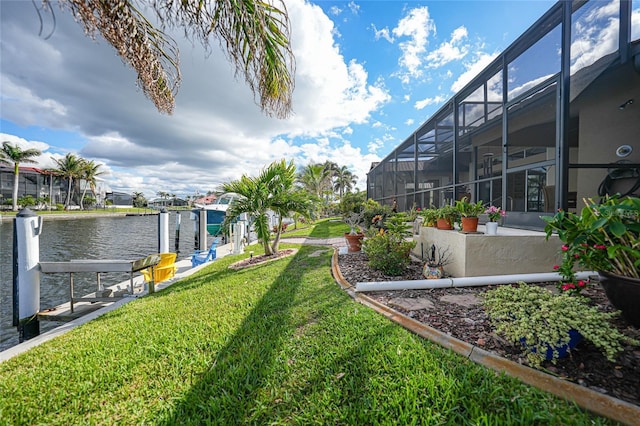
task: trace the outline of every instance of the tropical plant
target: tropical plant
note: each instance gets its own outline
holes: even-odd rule
[[[420,214],[423,218],[423,226],[433,226],[437,220],[438,218],[438,210],[432,207],[433,208],[424,209],[420,211]]]
[[[498,207],[491,205],[483,212],[488,215],[488,218],[490,222],[496,222],[502,218],[502,217],[506,217],[506,211],[502,210],[501,207]]]
[[[289,116],[294,85],[294,58],[290,42],[290,23],[284,2],[280,0],[265,2],[254,0],[234,1],[190,1],[150,0],[146,2],[152,7],[144,9],[131,0],[108,2],[96,0],[65,0],[60,3],[69,8],[77,21],[83,25],[86,33],[90,35],[100,32],[106,41],[112,45],[124,61],[137,72],[139,84],[145,94],[162,113],[172,113],[181,78],[177,43],[162,30],[154,27],[151,22],[157,19],[162,27],[182,28],[186,36],[199,42],[208,50],[211,38],[217,38],[236,68],[236,73],[242,75],[252,92],[260,98],[258,102],[264,112],[282,118]],[[155,18],[143,16],[142,10],[151,10],[155,12]],[[51,11],[50,0],[44,0]]]
[[[363,215],[363,222],[368,226],[372,226],[374,217],[379,215],[384,219],[392,214],[390,206],[386,205],[382,205],[378,202],[372,199],[368,199],[365,204]]]
[[[27,207],[35,206],[37,203],[35,198],[31,195],[25,195],[23,196],[18,198],[17,203],[18,204],[24,208]]]
[[[52,158],[58,167],[53,172],[67,179],[68,183],[67,196],[64,206],[65,209],[69,208],[73,186],[73,180],[81,176],[83,164],[83,160],[72,153],[68,153],[61,159]]]
[[[147,203],[147,201],[142,192],[133,192],[132,196],[133,202],[134,207],[139,207],[137,208],[145,207]]]
[[[353,212],[358,212],[362,211],[365,207],[366,199],[366,191],[357,191],[355,192],[348,192],[344,194],[339,203],[338,206],[339,211],[343,216]]]
[[[460,220],[460,213],[455,206],[449,205],[444,206],[437,209],[437,219],[443,219],[448,220],[452,225]]]
[[[455,202],[455,208],[459,213],[461,217],[477,217],[486,210],[481,199],[476,203],[470,203],[466,196],[461,199]]]
[[[640,198],[630,197],[622,199],[615,196],[606,198],[602,203],[596,203],[589,199],[584,201],[586,205],[579,214],[561,211],[550,217],[540,217],[546,222],[545,229],[547,240],[555,231],[563,243],[562,250],[562,263],[554,267],[563,277],[560,287],[564,291],[579,292],[586,284],[575,279],[574,268],[577,264],[589,270],[611,272],[615,274],[633,278],[640,278]]]
[[[558,346],[567,345],[570,339],[569,331],[574,330],[601,350],[606,357],[613,362],[616,356],[622,349],[621,342],[635,342],[610,324],[609,320],[618,313],[612,312],[606,313],[589,304],[586,298],[579,296],[573,296],[567,293],[555,294],[541,286],[530,285],[520,282],[516,287],[505,285],[485,293],[483,303],[491,322],[498,333],[504,335],[523,350],[532,366],[539,367],[546,357],[548,348],[552,349],[552,362],[556,363],[558,356]]]
[[[333,187],[334,191],[338,191],[340,201],[346,192],[350,192],[354,187],[357,182],[358,177],[354,174],[345,166],[340,166],[335,172]]]
[[[389,217],[385,222],[384,227],[374,236],[363,241],[362,249],[367,256],[369,264],[372,268],[393,276],[402,274],[409,262],[411,250],[415,247],[416,242],[406,240],[406,238],[411,236],[410,226],[406,225],[407,218],[405,213],[399,213]]]
[[[231,203],[225,215],[225,219],[222,225],[223,229],[228,229],[231,223],[242,213],[247,213],[253,221],[258,239],[263,245],[266,256],[277,253],[282,226],[282,218],[290,213],[298,212],[304,217],[309,217],[310,204],[305,193],[296,189],[294,185],[295,181],[295,167],[292,161],[287,165],[285,159],[271,163],[256,177],[250,177],[244,174],[240,179],[222,184],[222,189],[226,192],[233,192],[240,196]],[[278,225],[272,246],[270,245],[271,231],[267,215],[268,209],[273,211],[279,215]]]
[[[350,230],[349,235],[358,235],[358,228],[361,226],[364,215],[364,209],[359,212],[348,212],[344,217],[344,222],[350,226]]]
[[[325,168],[323,164],[308,164],[299,171],[297,175],[297,181],[302,187],[302,188],[308,192],[311,199],[314,202],[318,204],[322,202],[324,193],[330,188],[331,181],[330,174]]]
[[[12,211],[18,211],[18,199],[19,177],[19,167],[20,163],[33,163],[37,162],[31,158],[41,155],[41,151],[36,149],[22,149],[16,144],[12,144],[5,140],[2,145],[2,149],[0,152],[0,162],[9,165],[13,164],[14,168],[13,197],[12,195]]]
[[[80,208],[83,209],[86,196],[87,183],[93,195],[93,203],[97,199],[96,188],[96,178],[104,173],[100,169],[101,165],[96,163],[92,160],[84,160],[83,158],[82,163],[79,178],[85,181],[82,194],[80,198]]]

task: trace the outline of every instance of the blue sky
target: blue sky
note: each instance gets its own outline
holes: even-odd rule
[[[350,168],[360,178],[358,186],[363,189],[370,162],[381,160],[551,7],[553,1],[355,1],[351,2],[286,0],[292,27],[292,42],[297,65],[296,84],[293,100],[294,115],[284,121],[262,115],[243,81],[234,79],[233,69],[216,48],[208,55],[176,33],[174,37],[180,45],[183,80],[173,116],[161,115],[135,86],[136,78],[104,40],[88,38],[67,11],[54,6],[56,27],[49,40],[44,37],[53,29],[51,15],[43,14],[43,35],[39,35],[39,19],[31,1],[1,1],[0,6],[0,139],[43,150],[38,166],[51,168],[53,159],[71,152],[104,165],[103,188],[127,192],[140,191],[152,199],[159,190],[185,196],[216,189],[220,183],[238,178],[243,174],[256,175],[261,168],[280,158],[293,159],[297,166],[330,160]]]

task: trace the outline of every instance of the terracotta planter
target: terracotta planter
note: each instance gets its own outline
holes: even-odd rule
[[[362,233],[355,234],[345,233],[345,238],[347,242],[348,250],[348,252],[357,252],[361,251],[362,241],[364,237],[364,234]]]
[[[461,220],[462,228],[462,232],[477,232],[478,222],[478,217],[462,217]]]
[[[599,271],[600,282],[604,289],[608,299],[615,308],[621,311],[622,317],[636,328],[640,328],[640,280],[628,277],[618,275],[602,271]]]
[[[443,230],[452,230],[453,228],[451,221],[448,219],[443,219],[439,218],[438,220],[437,218],[437,228]]]

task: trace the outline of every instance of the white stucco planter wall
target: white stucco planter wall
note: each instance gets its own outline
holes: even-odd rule
[[[499,227],[498,235],[492,236],[484,235],[484,225],[480,225],[477,234],[464,234],[456,230],[447,231],[429,227],[421,227],[419,233],[413,237],[417,244],[412,253],[420,258],[424,251],[424,260],[428,258],[432,244],[439,248],[449,248],[451,263],[445,266],[445,272],[455,277],[463,277],[493,275],[553,272],[553,266],[561,262],[560,248],[562,243],[555,234],[546,241],[544,232]]]

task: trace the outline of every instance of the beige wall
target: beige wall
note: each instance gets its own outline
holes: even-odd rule
[[[634,70],[632,64],[629,64],[598,80],[582,93],[572,106],[571,114],[574,115],[574,107],[579,111],[579,146],[578,163],[606,163],[621,160],[615,153],[617,147],[624,144],[631,145],[634,149],[632,154],[624,159],[633,162],[640,163],[640,73]],[[581,200],[585,197],[597,197],[597,188],[606,175],[606,171],[601,169],[579,169],[576,182],[578,207],[584,206]],[[634,99],[634,103],[621,111],[618,107],[629,99]]]
[[[446,273],[455,277],[462,277],[554,272],[552,267],[561,262],[561,241],[554,235],[547,241],[543,232],[532,231],[499,227],[497,236],[487,236],[483,234],[464,234],[455,230],[447,231],[429,227],[420,227],[419,235],[414,235],[414,239],[417,243],[413,251],[414,255],[420,258],[424,249],[425,261],[430,253],[430,248],[433,243],[440,248],[449,250],[451,263],[444,267]],[[479,225],[479,231],[484,231],[484,225]]]

